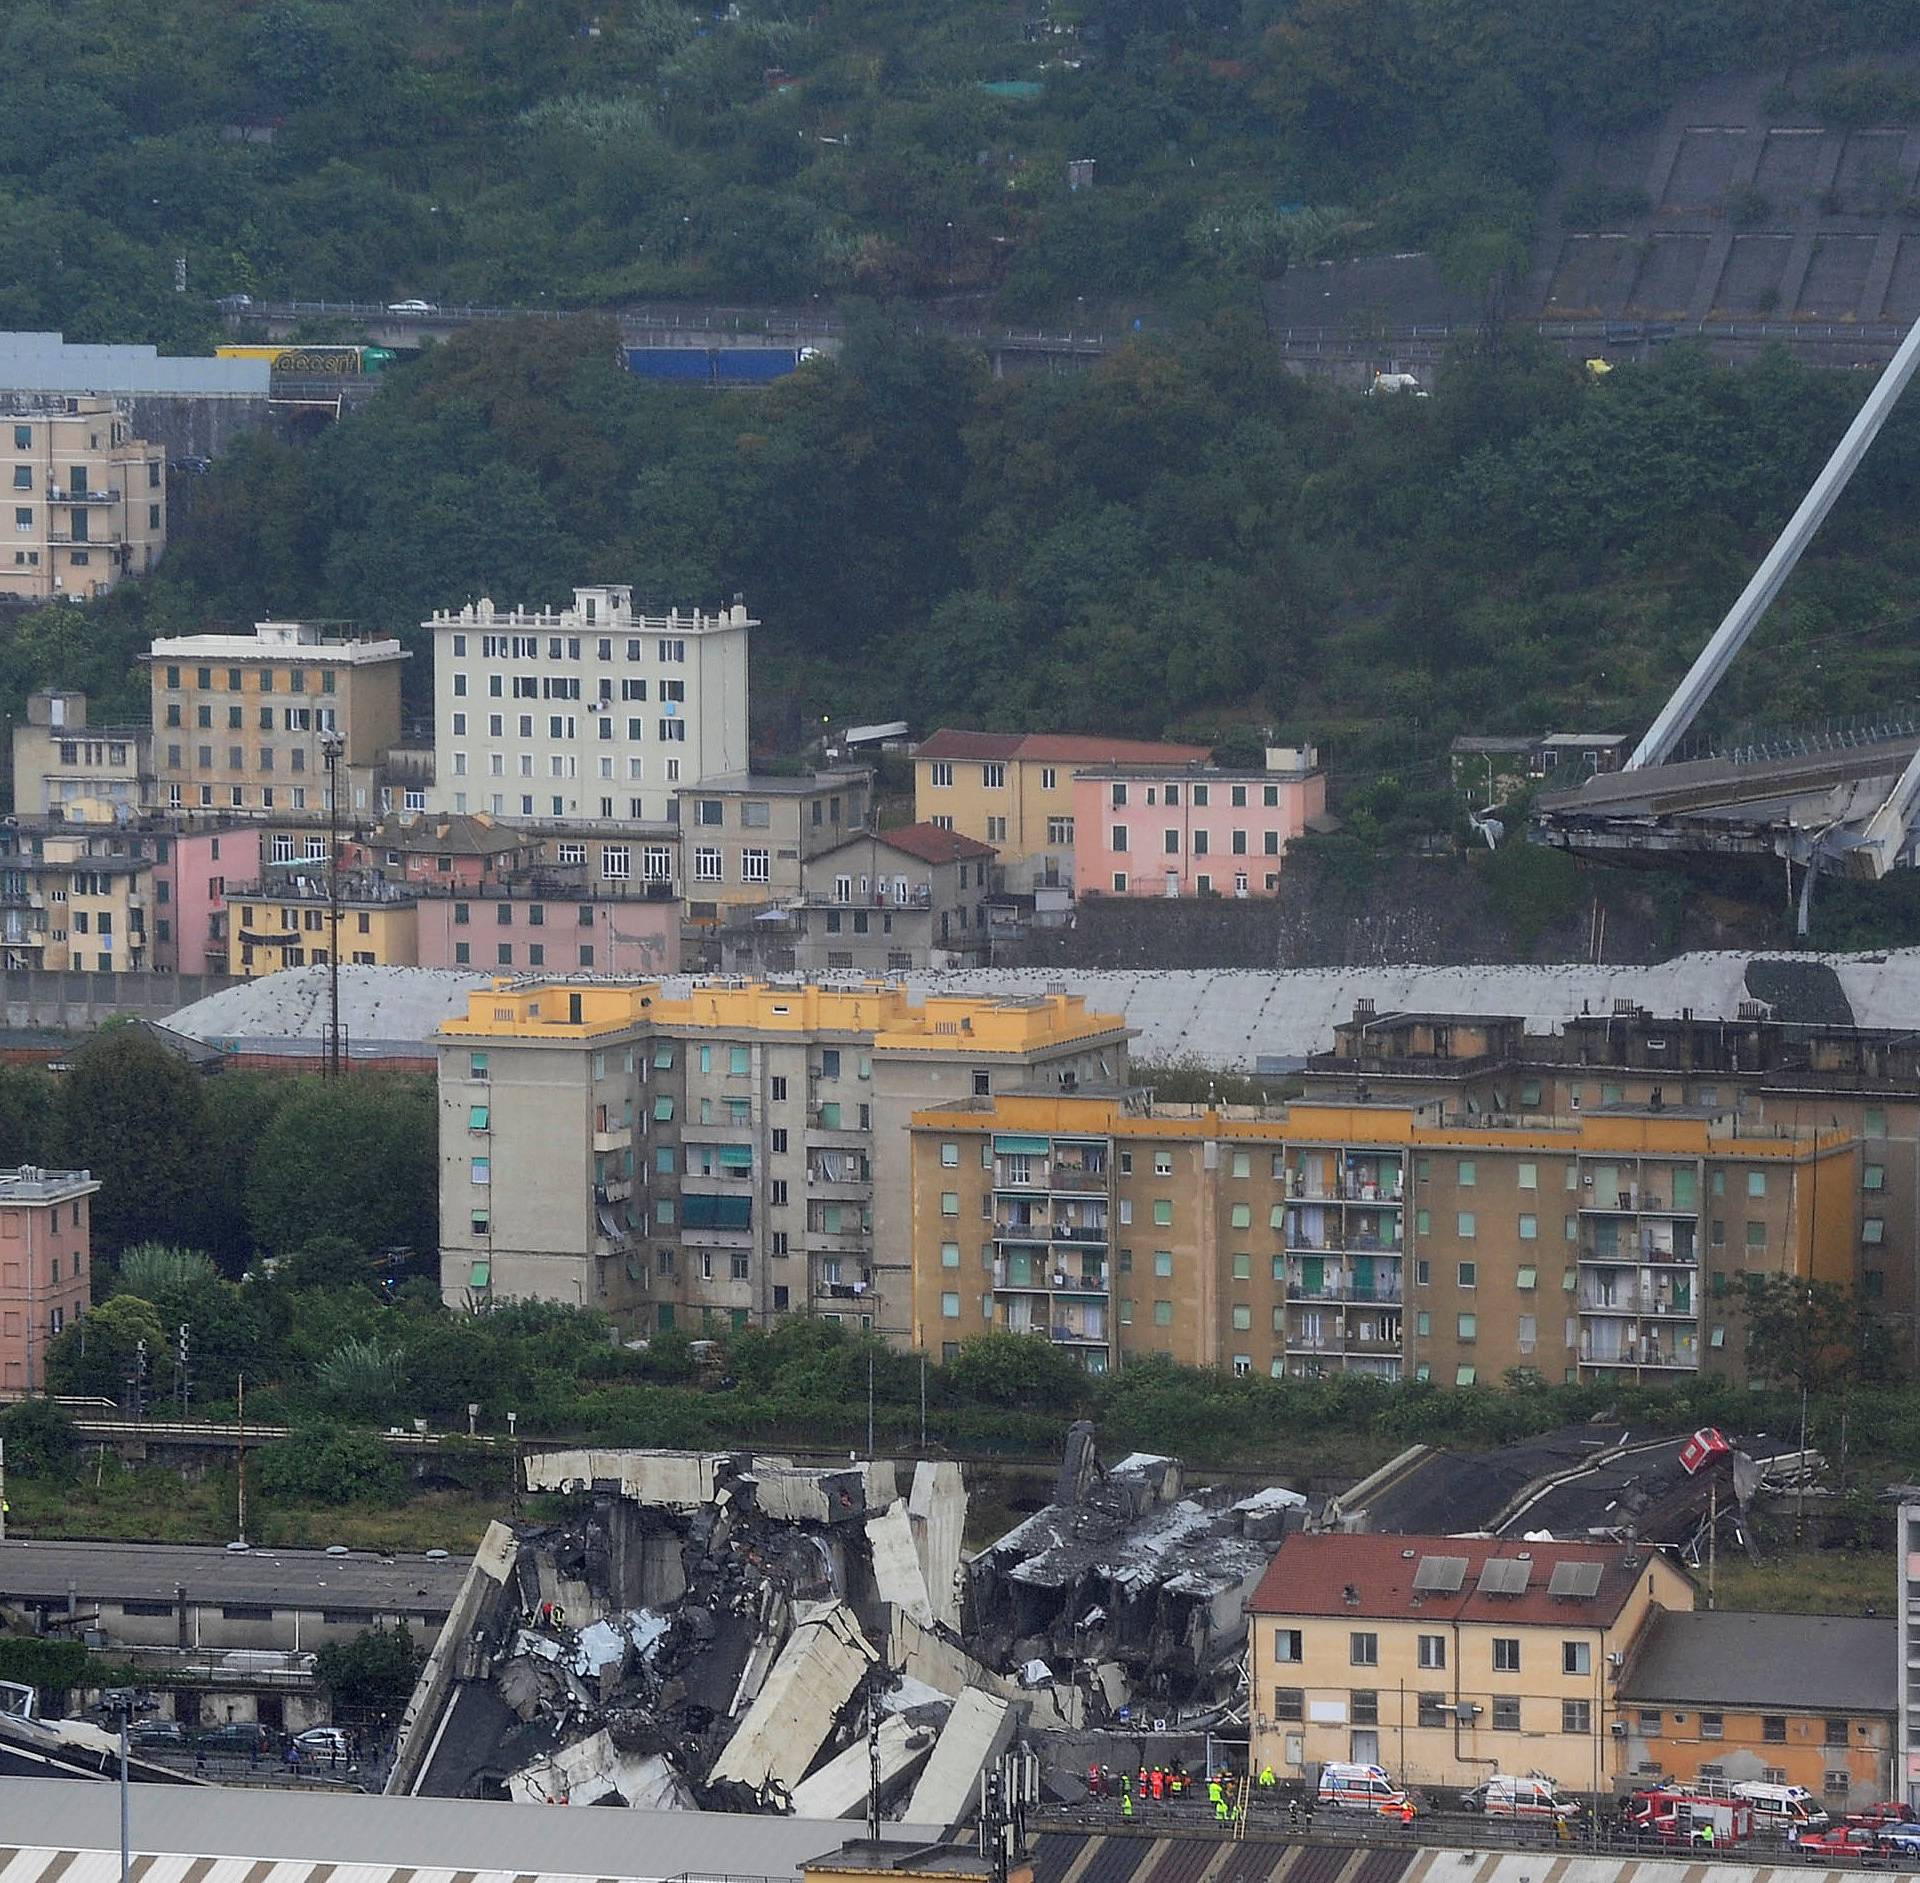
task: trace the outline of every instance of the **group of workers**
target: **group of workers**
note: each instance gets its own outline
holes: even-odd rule
[[[1137,1802],[1158,1804],[1181,1803],[1194,1793],[1199,1782],[1180,1760],[1167,1765],[1142,1766],[1136,1775],[1095,1764],[1088,1767],[1088,1794],[1093,1799],[1118,1798],[1123,1821],[1133,1819]],[[1243,1808],[1238,1775],[1222,1768],[1206,1778],[1206,1799],[1217,1825],[1228,1828],[1237,1824]],[[1256,1782],[1261,1792],[1271,1795],[1279,1783],[1270,1765],[1261,1771]],[[1289,1813],[1297,1828],[1300,1813],[1297,1799],[1289,1799]]]

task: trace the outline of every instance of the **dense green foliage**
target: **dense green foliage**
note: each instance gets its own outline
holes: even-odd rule
[[[437,1248],[436,1140],[431,1080],[363,1074],[337,1083],[230,1070],[207,1080],[138,1026],[108,1025],[89,1038],[60,1079],[33,1067],[0,1067],[0,1163],[88,1168],[103,1185],[92,1210],[95,1255],[126,1254],[125,1287],[162,1304],[197,1293],[206,1258],[185,1259],[204,1248],[230,1273],[239,1274],[257,1252],[278,1256],[348,1279],[369,1273],[368,1260],[396,1250],[423,1253]]]
[[[992,0],[839,0],[808,13],[757,0],[719,10],[645,0],[217,0],[13,0],[0,17],[6,100],[0,160],[0,326],[66,328],[72,338],[187,340],[206,332],[219,293],[587,301],[666,293],[773,298],[811,293],[994,290],[1013,313],[1070,308],[1078,297],[1217,295],[1222,277],[1351,243],[1438,243],[1459,278],[1475,286],[1507,264],[1552,164],[1549,132],[1642,117],[1682,85],[1733,66],[1901,46],[1914,29],[1904,0],[1461,0],[1066,0],[1011,9]],[[1842,123],[1885,103],[1885,79],[1828,80],[1815,101]],[[1097,187],[1070,192],[1067,159],[1093,158]],[[189,293],[174,293],[174,258],[186,258]]]
[[[317,1652],[315,1672],[339,1711],[336,1718],[371,1718],[383,1712],[397,1714],[410,1697],[424,1654],[404,1624],[363,1629],[352,1641],[327,1643]]]
[[[1328,747],[1348,842],[1390,843],[1453,819],[1443,744],[1455,731],[1639,724],[1664,697],[1845,425],[1864,383],[1773,358],[1740,372],[1683,350],[1599,381],[1521,341],[1464,355],[1425,401],[1368,400],[1290,376],[1238,315],[1141,344],[1086,374],[995,383],[966,351],[895,330],[874,314],[836,362],[818,362],[748,402],[636,383],[613,366],[611,330],[513,325],[471,333],[398,375],[372,407],[303,450],[250,440],[209,476],[197,517],[157,575],[96,611],[129,666],[146,633],[273,613],[349,618],[412,638],[411,686],[428,685],[423,615],[471,595],[554,600],[578,579],[628,580],[655,606],[745,593],[766,626],[756,639],[762,738],[784,744],[825,710],[954,722],[1225,734],[1262,722]],[[1920,477],[1920,408],[1900,411],[1713,707],[1721,723],[1886,708],[1920,692],[1920,653],[1904,626],[1920,555],[1908,523]],[[1517,916],[1549,916],[1565,897],[1544,862],[1509,885]],[[38,615],[0,631],[0,683],[20,669],[7,640],[32,634]]]

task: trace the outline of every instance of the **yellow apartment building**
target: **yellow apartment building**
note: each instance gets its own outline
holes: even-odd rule
[[[401,664],[410,657],[396,639],[348,639],[307,623],[259,623],[252,635],[205,634],[155,640],[150,650],[156,795],[162,808],[178,811],[237,811],[294,820],[325,818],[329,806],[327,743],[337,736],[342,818],[377,813],[382,761],[401,736]]]
[[[448,1302],[533,1297],[599,1304],[635,1331],[763,1325],[790,1313],[846,1321],[907,1344],[910,1288],[907,1117],[924,1106],[1017,1090],[1125,1079],[1129,1033],[1119,1018],[1091,1013],[1077,997],[933,997],[914,1003],[896,983],[845,989],[716,981],[671,998],[658,983],[610,986],[526,978],[471,994],[466,1015],[443,1024],[439,1037],[442,1287]]]
[[[150,572],[164,551],[167,538],[166,452],[162,445],[134,438],[126,409],[105,398],[49,398],[0,416],[0,436],[10,441],[10,479],[13,515],[12,554],[0,557],[0,596],[29,603],[67,596],[82,599],[106,593],[124,577]]]
[[[1249,1605],[1249,1716],[1252,1765],[1286,1779],[1307,1780],[1329,1760],[1377,1763],[1411,1786],[1469,1786],[1494,1773],[1540,1773],[1583,1793],[1605,1793],[1616,1769],[1621,1674],[1644,1632],[1661,1614],[1693,1608],[1694,1586],[1666,1557],[1648,1547],[1404,1535],[1298,1534],[1284,1540]]]
[[[308,867],[310,873],[290,869],[263,882],[229,889],[228,973],[253,979],[289,967],[328,964],[334,957],[333,912],[323,860]],[[342,964],[372,966],[417,966],[417,895],[373,872],[341,872],[338,899],[338,958]]]
[[[1111,765],[1181,766],[1208,762],[1209,748],[1087,735],[989,733],[940,729],[914,749],[915,819],[985,842],[999,852],[1004,887],[1011,890],[1073,887],[1074,775],[1077,769]]]
[[[151,728],[145,725],[89,725],[87,696],[82,692],[61,689],[38,691],[27,695],[25,719],[12,730],[13,811],[16,817],[31,818],[106,815],[129,817],[148,808],[151,789]]]
[[[1495,1384],[1516,1367],[1555,1381],[1613,1375],[1651,1381],[1741,1368],[1740,1277],[1780,1273],[1843,1279],[1851,1274],[1856,1142],[1842,1131],[1737,1128],[1732,1113],[1622,1104],[1509,1129],[1480,1115],[1445,1121],[1431,1102],[1299,1103],[1264,1114],[1150,1106],[1144,1096],[1014,1095],[917,1113],[911,1121],[913,1345],[944,1357],[985,1328],[1045,1334],[1096,1372],[1148,1353],[1190,1364],[1305,1377],[1352,1371],[1460,1385]],[[1836,1206],[1813,1207],[1821,1184]]]

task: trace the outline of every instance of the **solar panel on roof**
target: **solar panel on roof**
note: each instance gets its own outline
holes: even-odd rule
[[[1549,1596],[1578,1599],[1590,1599],[1597,1595],[1601,1582],[1603,1565],[1593,1562],[1563,1562],[1555,1566],[1549,1585]]]
[[[1484,1565],[1477,1586],[1481,1594],[1522,1595],[1530,1584],[1531,1562],[1515,1558],[1489,1558]]]
[[[1413,1590],[1428,1592],[1455,1592],[1463,1586],[1468,1563],[1466,1557],[1448,1556],[1427,1556],[1420,1559],[1413,1582]]]

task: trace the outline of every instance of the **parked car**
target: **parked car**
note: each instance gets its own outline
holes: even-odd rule
[[[216,307],[223,311],[240,311],[250,308],[253,304],[252,298],[248,293],[241,292],[222,296],[216,302]]]
[[[293,1741],[303,1757],[319,1760],[344,1762],[350,1754],[351,1746],[350,1737],[345,1729],[333,1726],[320,1726],[307,1729],[295,1735]]]
[[[423,299],[409,298],[389,304],[387,311],[397,313],[426,314],[438,311],[435,305]]]
[[[1915,1825],[1920,1822],[1920,1818],[1912,1807],[1900,1801],[1884,1800],[1847,1815],[1846,1824],[1874,1828],[1885,1828],[1897,1825]]]
[[[1870,1856],[1881,1853],[1887,1840],[1882,1831],[1862,1826],[1842,1825],[1800,1830],[1791,1840],[1798,1849],[1826,1855]]]
[[[129,1729],[129,1745],[161,1748],[186,1746],[187,1737],[184,1727],[177,1720],[161,1719],[145,1719],[134,1722]]]
[[[274,1752],[275,1736],[269,1728],[252,1722],[227,1722],[203,1730],[194,1739],[195,1750],[217,1756],[269,1756]]]

